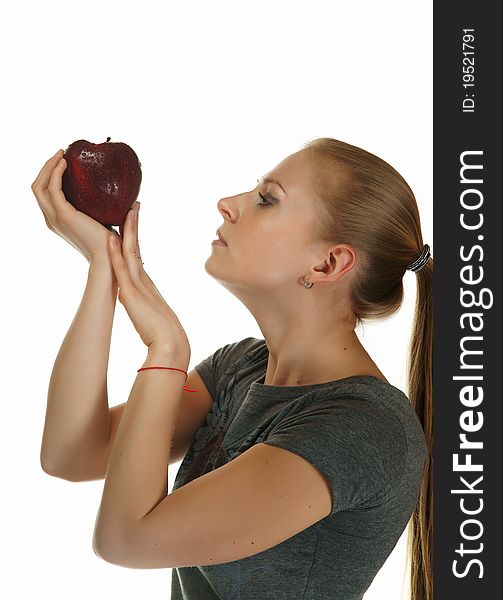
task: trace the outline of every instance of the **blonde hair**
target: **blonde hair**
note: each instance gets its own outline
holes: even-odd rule
[[[368,321],[390,317],[400,309],[404,291],[402,279],[409,265],[419,257],[423,249],[419,212],[414,194],[402,176],[384,160],[363,149],[332,138],[317,138],[306,143],[301,149],[313,166],[316,180],[314,194],[316,201],[314,207],[318,219],[321,239],[330,243],[346,243],[354,249],[357,257],[351,295],[351,303],[357,325]],[[432,391],[433,261],[430,255],[423,268],[416,273],[417,290],[414,319],[407,366],[407,394],[424,430],[428,451],[419,499],[408,525],[407,561],[410,566],[410,580],[411,600],[433,600],[432,548],[433,514],[432,429]]]

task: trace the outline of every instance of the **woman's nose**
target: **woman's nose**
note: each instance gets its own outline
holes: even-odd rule
[[[233,214],[231,209],[230,206],[229,198],[223,198],[218,201],[217,206],[217,207],[219,211],[224,217],[226,216],[230,219],[232,219],[232,214]]]

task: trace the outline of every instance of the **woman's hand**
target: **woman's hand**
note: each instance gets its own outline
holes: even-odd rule
[[[138,219],[139,203],[136,202],[133,210],[129,211],[125,221],[122,239],[116,232],[108,233],[110,254],[113,268],[119,285],[119,292],[118,299],[125,308],[136,330],[147,347],[157,348],[182,355],[187,358],[187,364],[190,358],[190,345],[185,332],[176,315],[166,302],[144,269],[141,260],[138,238]]]
[[[31,187],[41,209],[48,228],[65,240],[80,252],[90,262],[96,260],[110,261],[107,244],[112,228],[108,228],[84,213],[78,210],[70,203],[66,199],[62,190],[62,176],[67,166],[66,160],[62,158],[63,151],[59,150],[56,154],[45,163]]]

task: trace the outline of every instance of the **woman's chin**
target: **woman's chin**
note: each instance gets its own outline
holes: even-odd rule
[[[214,276],[215,275],[214,270],[215,272],[215,268],[211,266],[214,261],[213,258],[213,252],[206,260],[204,264],[204,268],[207,273],[212,276]]]

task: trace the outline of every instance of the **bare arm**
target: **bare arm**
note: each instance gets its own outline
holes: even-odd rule
[[[55,361],[48,388],[47,406],[40,457],[42,467],[45,472],[57,476],[63,472],[68,479],[81,480],[86,478],[86,465],[94,464],[93,453],[99,453],[108,443],[110,431],[110,420],[107,390],[107,373],[113,320],[118,289],[117,281],[109,260],[90,261],[87,283],[82,300],[74,319],[63,341]]]
[[[49,229],[77,249],[89,263],[88,279],[83,298],[73,321],[64,339],[54,364],[49,384],[46,413],[40,457],[41,465],[45,473],[71,481],[86,481],[105,478],[110,453],[126,403],[108,408],[107,376],[112,326],[118,291],[118,284],[110,258],[108,242],[110,230],[84,213],[77,210],[67,201],[62,191],[62,175],[66,167],[66,161],[61,159],[61,149],[45,163],[31,187]],[[179,414],[171,457],[175,461],[181,460],[214,401],[194,368],[189,374],[187,384],[189,388],[196,387],[199,391],[196,395],[183,392],[184,402]],[[119,228],[121,238],[124,234],[125,221]],[[129,212],[129,226],[134,226]]]

